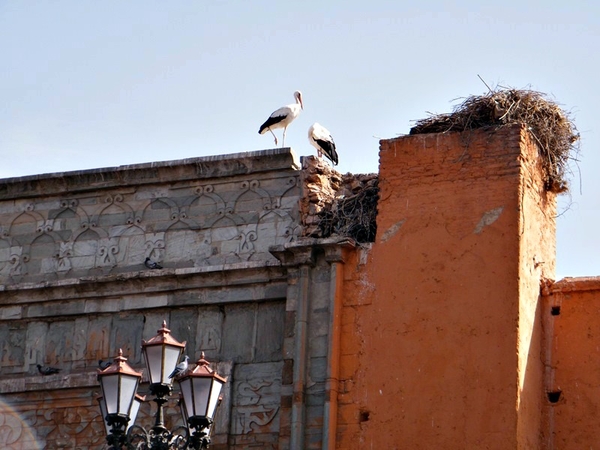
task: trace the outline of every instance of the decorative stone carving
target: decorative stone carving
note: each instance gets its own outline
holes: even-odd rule
[[[280,408],[278,404],[265,405],[261,403],[263,400],[263,395],[260,390],[266,389],[272,386],[274,382],[268,381],[265,381],[254,384],[243,382],[238,385],[236,392],[236,400],[241,403],[234,408],[233,434],[248,434],[254,431],[263,433],[275,431],[275,428],[271,429],[268,426],[275,418]],[[280,379],[275,381],[280,383]]]
[[[6,406],[0,399],[0,448],[4,449],[19,450],[25,450],[29,449],[33,450],[41,448],[37,442],[34,430],[32,430],[22,418],[7,405]]]
[[[266,433],[276,431],[280,425],[276,419],[280,408],[281,376],[281,363],[267,363],[265,364],[253,364],[236,366],[233,383],[232,434]]]
[[[117,265],[117,259],[119,251],[119,238],[104,238],[98,241],[97,253],[96,257],[95,262],[96,267],[113,267]]]
[[[102,273],[122,272],[128,270],[141,270],[146,256],[168,267],[190,267],[274,259],[268,250],[269,246],[283,244],[295,239],[299,233],[297,222],[298,213],[299,177],[270,178],[230,179],[223,182],[198,185],[164,185],[149,187],[132,188],[92,195],[88,191],[80,197],[75,194],[69,198],[43,199],[16,204],[13,211],[0,213],[0,282],[36,281],[79,276],[97,268]]]
[[[145,256],[157,262],[163,261],[164,257],[165,245],[165,233],[156,233],[154,234],[146,234],[145,251]]]
[[[73,242],[59,242],[59,250],[57,260],[56,270],[59,272],[68,272],[71,268],[71,259],[70,259],[73,255]]]

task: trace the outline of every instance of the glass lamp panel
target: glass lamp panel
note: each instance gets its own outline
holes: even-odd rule
[[[219,397],[223,383],[217,379],[213,379],[212,388],[209,401],[207,412],[206,416],[212,419],[214,415],[216,407],[218,403]]]
[[[162,383],[161,373],[162,375],[162,345],[152,345],[144,347],[145,351],[146,364],[149,371],[150,379],[151,383]]]
[[[179,381],[180,387],[181,392],[183,397],[184,405],[185,410],[188,417],[195,416],[194,411],[193,395],[191,379],[189,377]]]
[[[135,421],[141,405],[141,401],[136,398],[133,402],[131,409],[130,416],[130,421],[129,421],[125,431],[127,432],[131,427],[134,423]]]
[[[119,398],[118,413],[123,414],[129,416],[131,404],[135,395],[138,382],[138,378],[133,376],[121,375],[121,384],[119,394]]]
[[[188,419],[188,412],[183,401],[180,401],[179,407],[180,405],[180,411],[182,416],[184,420],[184,424],[186,428],[189,428]]]
[[[205,377],[193,377],[194,389],[194,393],[195,411],[195,415],[206,416],[207,408],[209,400],[210,391],[211,385],[211,378]]]
[[[119,394],[118,389],[118,380],[119,376],[115,374],[116,375],[107,375],[101,377],[101,386],[106,408],[106,414],[112,414],[117,412],[118,404],[118,398]]]
[[[168,378],[168,377],[173,371],[179,362],[181,351],[181,347],[174,347],[166,346],[165,351],[165,356],[163,378],[163,383],[168,384],[172,383],[173,380]]]
[[[107,424],[106,419],[107,414],[106,405],[104,401],[104,398],[100,398],[99,401],[99,405],[100,407],[102,420],[106,431],[106,435],[110,434],[110,428]]]

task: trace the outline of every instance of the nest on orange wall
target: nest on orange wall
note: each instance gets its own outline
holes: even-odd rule
[[[488,94],[468,97],[450,113],[436,115],[416,121],[409,134],[441,133],[454,131],[461,132],[479,128],[515,124],[525,124],[538,144],[544,163],[546,190],[558,193],[568,191],[568,186],[569,160],[572,154],[577,154],[579,134],[569,115],[555,103],[547,99],[543,93],[530,90],[501,89],[491,90]]]

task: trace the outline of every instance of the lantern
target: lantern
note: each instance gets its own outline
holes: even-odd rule
[[[209,427],[213,420],[214,413],[219,400],[220,393],[226,379],[220,376],[209,367],[209,363],[204,357],[204,352],[202,352],[201,357],[194,369],[178,379],[183,400],[184,414],[187,419],[189,427],[194,428],[199,431]]]
[[[151,386],[151,390],[155,390],[159,386],[166,386],[170,389],[173,380],[169,376],[175,368],[180,359],[185,347],[185,341],[180,343],[170,335],[170,330],[166,328],[166,321],[163,321],[162,328],[158,330],[156,336],[147,341],[142,341],[142,349],[149,373]]]
[[[122,349],[119,349],[119,354],[114,360],[113,364],[104,370],[98,369],[98,376],[103,394],[100,404],[107,426],[112,427],[111,433],[121,434],[125,432],[126,427],[134,412],[137,413],[133,408],[134,399],[138,387],[142,377],[141,373],[137,372],[126,363],[127,359],[123,357]]]

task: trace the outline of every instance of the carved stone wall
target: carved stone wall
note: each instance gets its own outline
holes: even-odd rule
[[[12,449],[96,449],[104,447],[105,432],[95,397],[101,392],[95,375],[99,360],[113,358],[121,347],[133,368],[144,369],[140,341],[154,336],[165,319],[175,338],[187,341],[186,352],[194,362],[203,350],[227,381],[214,426],[212,448],[321,448],[333,313],[331,258],[326,257],[338,243],[299,240],[300,166],[289,148],[261,152],[0,180],[0,430],[0,447]],[[151,428],[155,406],[148,395],[136,423]],[[181,424],[175,395],[166,407],[167,426],[173,428]],[[36,364],[61,368],[58,375],[41,376]],[[154,271],[143,265],[147,256],[164,267]],[[139,393],[148,393],[145,377]]]
[[[216,178],[192,177],[197,175],[194,164],[187,179],[173,179],[168,183],[160,182],[150,168],[130,169],[132,178],[144,177],[145,184],[121,184],[94,190],[60,192],[56,189],[57,177],[36,180],[40,196],[24,198],[0,191],[0,284],[46,281],[75,277],[104,275],[142,269],[146,256],[168,268],[200,267],[247,261],[260,261],[273,258],[268,253],[268,246],[288,242],[298,235],[298,202],[299,190],[297,173],[284,172],[250,173],[241,176]],[[61,177],[81,177],[83,183],[93,174],[84,172]],[[27,179],[8,180],[12,185],[32,181]],[[46,187],[55,195],[43,195]]]

